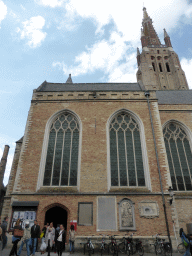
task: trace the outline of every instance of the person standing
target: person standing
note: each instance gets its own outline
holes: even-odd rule
[[[74,253],[74,246],[75,238],[75,234],[74,225],[71,225],[71,227],[69,231],[69,236],[70,250],[70,255],[73,251]]]
[[[186,249],[186,250],[183,256],[191,256],[190,251],[190,245],[189,240],[188,240],[186,235],[183,230],[183,228],[180,228],[180,233],[179,231],[180,235],[180,238],[181,236],[182,242],[183,242]]]
[[[31,228],[31,241],[32,251],[32,255],[35,255],[37,243],[37,241],[40,236],[40,225],[39,227],[38,223],[36,219],[34,222],[34,224]]]
[[[58,256],[62,256],[63,249],[64,251],[65,249],[65,240],[66,236],[65,232],[64,227],[61,223],[60,225],[60,229],[56,233],[55,239],[56,245]]]
[[[41,236],[41,244],[40,251],[41,249],[41,254],[44,254],[46,249],[46,246],[44,249],[43,246],[45,242],[45,239],[46,231],[49,225],[49,223],[45,223],[43,228],[42,231],[40,238]]]
[[[26,244],[27,252],[27,256],[30,256],[30,247],[29,249],[31,234],[31,228],[29,226],[29,221],[26,221],[25,224],[24,234],[21,240],[21,244],[19,249],[18,256],[20,256],[21,252],[23,248],[23,245]]]
[[[13,230],[13,234],[12,241],[13,245],[9,255],[10,256],[15,254],[17,256],[17,247],[18,243],[21,239],[21,236],[16,236],[14,235],[14,231],[17,229],[22,230],[21,221],[19,218],[16,222],[16,223]]]
[[[47,246],[48,252],[48,256],[50,256],[50,252],[52,247],[55,242],[55,228],[53,226],[53,222],[51,222],[49,227],[47,228],[45,237],[45,241]]]
[[[3,221],[2,226],[1,224],[2,232],[2,251],[4,249],[7,243],[7,230],[8,220],[8,216],[6,216]]]

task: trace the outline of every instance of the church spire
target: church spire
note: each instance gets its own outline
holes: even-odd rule
[[[143,20],[142,24],[143,28],[143,36],[146,38],[143,38],[142,43],[142,47],[149,46],[155,46],[157,47],[161,45],[161,43],[155,30],[152,24],[153,23],[152,20],[148,14],[146,9],[144,6],[143,11]],[[143,42],[145,42],[145,45],[143,45]]]
[[[74,83],[72,81],[71,74],[69,74],[69,76],[66,82],[67,83]]]
[[[171,41],[169,36],[167,32],[166,33],[166,29],[164,29],[164,40],[167,47],[172,47]]]

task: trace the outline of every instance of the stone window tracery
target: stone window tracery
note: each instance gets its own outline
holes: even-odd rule
[[[49,140],[48,144],[46,161],[45,168],[43,184],[45,186],[76,186],[77,184],[78,155],[79,147],[79,125],[77,119],[70,113],[61,113],[52,124],[50,128],[49,135]]]
[[[109,127],[110,147],[110,157],[111,179],[111,186],[145,186],[145,181],[143,163],[141,146],[139,126],[135,120],[130,114],[126,113],[118,113],[112,120]]]
[[[174,190],[183,191],[185,191],[192,190],[192,154],[189,142],[189,139],[185,131],[181,127],[181,126],[175,123],[169,123],[163,130],[165,144],[167,155],[169,165],[170,175],[171,173],[172,186]]]

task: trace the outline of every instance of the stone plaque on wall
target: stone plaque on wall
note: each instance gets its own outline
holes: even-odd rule
[[[135,224],[134,207],[132,201],[126,198],[123,198],[119,203],[119,214],[120,230],[135,230]]]
[[[97,228],[98,230],[115,231],[116,229],[116,201],[115,197],[98,197],[98,209],[97,224]]]
[[[139,208],[140,216],[143,217],[148,218],[152,218],[159,217],[159,208],[157,202],[148,200],[146,200],[139,203]]]
[[[79,203],[78,206],[78,225],[83,225],[88,226],[93,225],[93,203]]]

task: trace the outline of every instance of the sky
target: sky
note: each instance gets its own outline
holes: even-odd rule
[[[0,0],[0,120],[0,159],[5,145],[9,145],[10,147],[4,181],[4,185],[7,185],[15,148],[15,142],[23,136],[32,97],[33,90],[40,86],[45,81],[59,83],[65,83],[70,72],[74,83],[121,82],[136,82],[136,73],[137,69],[136,52],[137,46],[141,51],[140,32],[143,15],[143,6],[145,6],[162,43],[163,43],[163,29],[165,28],[171,39],[174,51],[178,54],[182,67],[185,72],[189,86],[192,90],[192,0],[163,0],[159,1],[149,0],[67,0]]]

